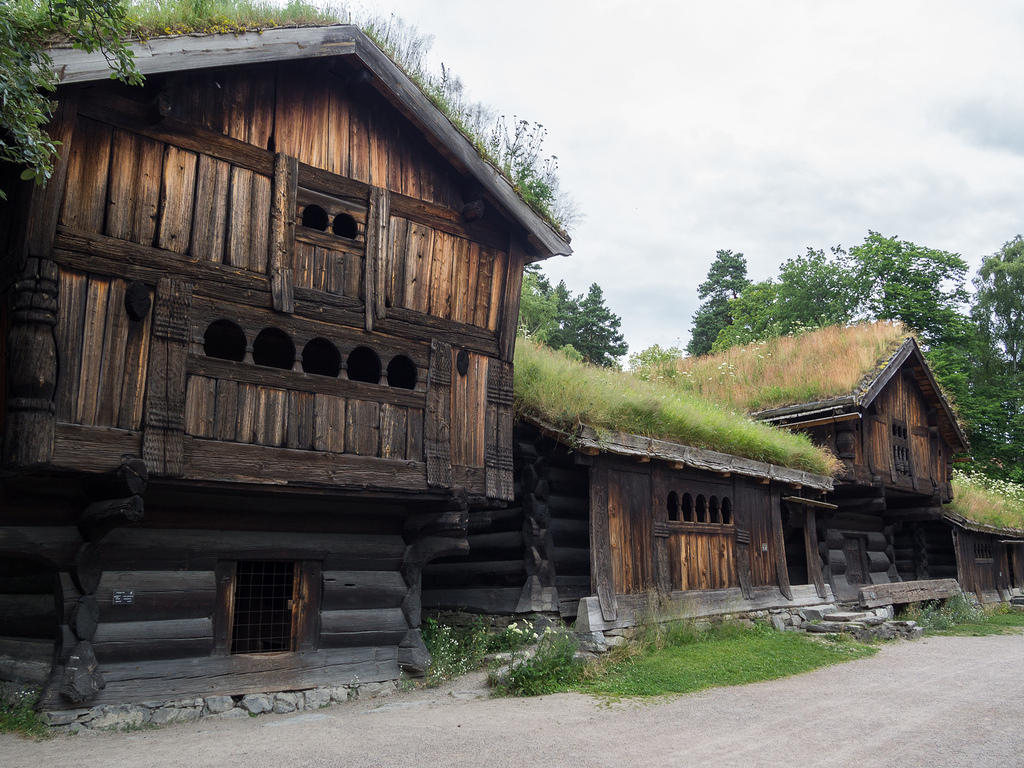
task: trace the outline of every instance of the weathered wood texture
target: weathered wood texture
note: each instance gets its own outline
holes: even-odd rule
[[[946,599],[961,594],[961,587],[955,579],[942,579],[940,580],[926,580],[902,582],[863,587],[859,591],[859,601],[862,607],[871,608],[882,606]]]
[[[813,585],[793,586],[793,599],[786,598],[778,589],[771,587],[755,588],[750,598],[745,597],[739,588],[703,591],[674,592],[667,597],[657,597],[652,601],[649,595],[618,595],[620,608],[618,618],[610,621],[603,618],[598,600],[595,596],[581,599],[574,629],[580,632],[603,631],[634,626],[644,619],[654,616],[663,621],[712,616],[781,607],[794,608],[820,604],[822,600],[817,594]],[[834,597],[828,593],[826,602],[834,601]]]

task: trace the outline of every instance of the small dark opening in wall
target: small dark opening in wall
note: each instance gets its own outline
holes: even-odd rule
[[[337,377],[341,368],[341,357],[340,353],[333,343],[323,338],[314,338],[305,345],[302,354],[302,368],[305,373],[333,377]]]
[[[687,493],[684,493],[681,504],[682,518],[684,522],[694,522],[694,515],[693,500],[691,494]]]
[[[348,357],[347,364],[347,372],[349,380],[379,384],[381,375],[381,362],[376,352],[365,346],[359,346],[352,350]]]
[[[721,523],[722,521],[718,498],[715,496],[711,496],[709,502],[709,521],[713,523]]]
[[[315,205],[308,205],[303,209],[301,221],[302,226],[322,231],[326,231],[329,221],[328,214],[322,207]]]
[[[733,522],[732,505],[730,499],[727,497],[723,497],[721,505],[722,523],[726,525],[731,525]]]
[[[411,359],[403,355],[396,355],[389,363],[387,369],[387,379],[389,386],[411,390],[415,388],[417,381],[417,370],[416,366]]]
[[[671,491],[668,495],[667,503],[668,517],[669,521],[679,521],[680,512],[678,495],[675,491]]]
[[[205,356],[235,361],[241,361],[245,358],[246,344],[245,334],[238,325],[228,320],[222,319],[213,322],[208,326],[204,334],[204,352]]]
[[[263,561],[238,561],[235,581],[231,652],[235,654],[283,651],[292,650],[292,614],[295,564],[291,562]]]
[[[350,214],[340,213],[335,216],[332,226],[332,229],[335,235],[351,239],[356,238],[358,231],[356,221]]]
[[[253,359],[256,364],[266,366],[290,370],[293,366],[295,359],[295,347],[289,336],[279,329],[271,327],[263,329],[256,338],[253,344]]]
[[[706,500],[702,493],[696,497],[696,521],[700,523],[704,523],[708,522],[707,509],[707,505]]]

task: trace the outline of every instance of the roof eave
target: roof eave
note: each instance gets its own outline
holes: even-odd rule
[[[663,461],[699,470],[730,474],[802,486],[824,492],[833,491],[834,482],[831,477],[706,449],[697,448],[670,441],[613,431],[598,431],[586,425],[581,425],[572,434],[532,415],[525,414],[519,416],[567,447],[589,449],[611,454]]]
[[[340,25],[273,29],[234,35],[188,35],[158,38],[132,43],[136,66],[143,75],[281,61],[353,55],[373,76],[374,85],[392,104],[423,131],[428,139],[446,158],[474,177],[484,190],[523,229],[538,258],[572,254],[568,240],[558,233],[520,197],[500,171],[483,159],[465,136],[430,101],[407,75],[354,25]],[[61,85],[108,80],[111,70],[102,52],[89,53],[70,48],[49,49]]]

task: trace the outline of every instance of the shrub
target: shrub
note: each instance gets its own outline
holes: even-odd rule
[[[512,696],[533,696],[556,692],[580,680],[584,664],[576,655],[578,644],[574,636],[567,629],[556,630],[549,627],[539,639],[536,652],[531,658],[514,651],[507,675],[492,674],[489,681],[497,694]]]
[[[38,697],[38,691],[30,689],[17,689],[12,687],[6,690],[0,689],[0,732],[7,732],[16,733],[38,739],[46,738],[50,735],[48,726],[44,723],[35,708]]]
[[[900,615],[901,620],[911,620],[916,622],[927,631],[940,631],[950,629],[958,625],[983,622],[985,618],[985,610],[973,605],[964,595],[958,595],[943,601],[931,601],[909,605]]]

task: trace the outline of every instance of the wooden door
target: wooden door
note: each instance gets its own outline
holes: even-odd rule
[[[655,587],[652,564],[653,560],[652,519],[650,478],[648,474],[613,469],[608,471],[608,519],[614,587],[616,594],[636,594]]]

